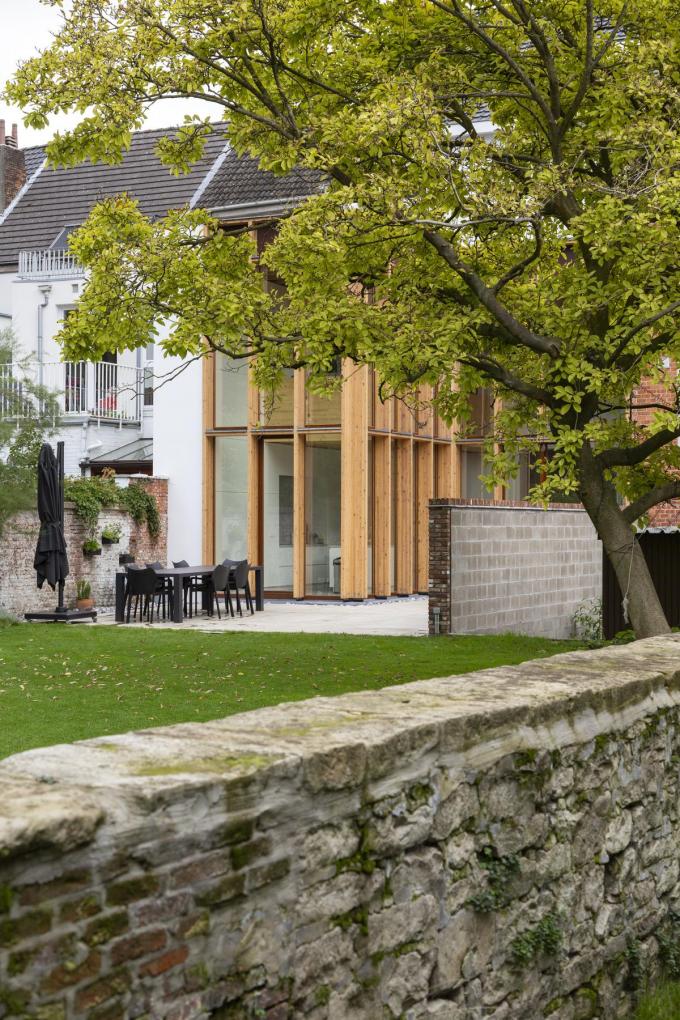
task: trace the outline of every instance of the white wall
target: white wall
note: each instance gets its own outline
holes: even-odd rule
[[[84,283],[82,277],[48,281],[20,280],[15,273],[0,274],[0,313],[11,316],[11,322],[0,317],[0,328],[10,324],[17,338],[19,357],[38,356],[39,308],[46,301],[42,314],[43,362],[48,365],[61,362],[61,350],[55,339],[62,325],[65,310],[76,306]],[[86,414],[66,421],[52,438],[54,442],[61,440],[65,442],[65,470],[68,475],[81,475],[81,462],[91,456],[98,456],[131,442],[140,435],[140,427],[109,422],[90,420]],[[124,367],[135,367],[138,362],[137,351],[125,351],[118,356],[118,365]],[[57,371],[46,369],[45,385],[57,380]],[[50,286],[48,292],[41,291],[40,287]],[[147,426],[144,434],[149,434],[151,429]]]
[[[179,358],[160,358],[160,350],[157,345],[156,376],[156,388],[154,400],[154,474],[169,478],[168,505],[168,560],[185,559],[194,564],[200,563],[202,556],[202,499],[203,477],[202,461],[203,441],[202,400],[202,366],[200,362],[191,363],[180,375],[164,383],[168,373],[182,365]]]

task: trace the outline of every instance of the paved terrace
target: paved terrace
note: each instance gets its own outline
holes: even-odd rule
[[[428,622],[428,601],[425,595],[354,603],[266,601],[265,610],[252,616],[244,612],[244,617],[227,618],[223,611],[221,621],[216,614],[211,618],[204,615],[186,618],[180,626],[167,620],[153,623],[117,624],[123,626],[178,628],[209,632],[240,631],[307,633],[342,633],[362,635],[407,636],[421,636],[427,634]],[[98,620],[103,624],[113,624],[113,612],[102,612]]]

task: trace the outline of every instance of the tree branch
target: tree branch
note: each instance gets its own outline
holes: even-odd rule
[[[512,374],[494,360],[481,355],[472,357],[458,359],[459,363],[483,372],[493,379],[509,389],[543,405],[554,407],[554,400],[548,391],[534,385]]]
[[[650,455],[680,436],[680,425],[676,430],[663,429],[655,433],[636,447],[613,448],[604,451],[597,455],[596,458],[604,468],[617,466],[630,467],[641,463]]]
[[[680,480],[655,487],[623,509],[623,515],[628,523],[633,524],[642,516],[655,506],[663,502],[680,498]]]
[[[542,336],[533,332],[517,320],[511,313],[498,299],[496,295],[472,269],[459,259],[454,247],[436,232],[429,230],[424,230],[425,239],[460,277],[475,295],[479,301],[496,320],[506,333],[508,341],[531,349],[541,354],[546,354],[553,358],[559,357],[560,345],[556,339]]]

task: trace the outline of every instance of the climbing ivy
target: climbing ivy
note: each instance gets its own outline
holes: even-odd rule
[[[540,920],[536,926],[517,936],[511,943],[511,955],[516,966],[523,968],[536,957],[542,954],[553,956],[557,954],[561,945],[563,936],[558,917],[556,913],[550,913]]]
[[[520,866],[517,855],[498,856],[492,847],[485,847],[479,855],[480,866],[485,870],[487,877],[487,886],[471,896],[467,902],[475,910],[481,913],[488,913],[501,909],[507,905],[511,899],[510,884],[511,880],[519,871]]]
[[[100,513],[106,508],[119,508],[127,512],[138,525],[145,523],[151,538],[157,538],[160,532],[160,517],[156,498],[138,483],[134,483],[125,488],[119,487],[110,475],[100,477],[67,479],[65,483],[65,499],[73,503],[76,514],[85,524],[90,534],[94,534]]]
[[[665,931],[658,932],[657,936],[659,947],[659,956],[665,972],[668,977],[676,981],[680,978],[680,913],[671,910]]]

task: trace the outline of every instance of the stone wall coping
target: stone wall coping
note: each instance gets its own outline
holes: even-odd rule
[[[546,506],[541,506],[525,501],[497,500],[490,501],[474,498],[438,498],[429,500],[430,507],[448,507],[461,509],[504,510],[526,510],[540,513],[544,513],[548,511],[569,512],[582,514],[586,513],[585,509],[581,504],[563,503],[550,503]]]
[[[151,813],[162,828],[169,812],[178,813],[200,788],[223,797],[235,812],[254,802],[266,810],[269,785],[293,798],[302,791],[316,793],[320,812],[341,791],[356,793],[358,806],[363,796],[399,789],[411,773],[420,775],[428,760],[462,775],[466,768],[480,768],[518,750],[553,749],[593,740],[600,734],[627,728],[650,713],[680,705],[680,635],[671,635],[585,652],[573,652],[510,666],[356,693],[279,705],[206,723],[187,723],[27,751],[0,762],[0,858],[12,857],[40,847],[71,848],[91,841],[109,829],[108,839],[125,840],[125,833],[148,832]]]

